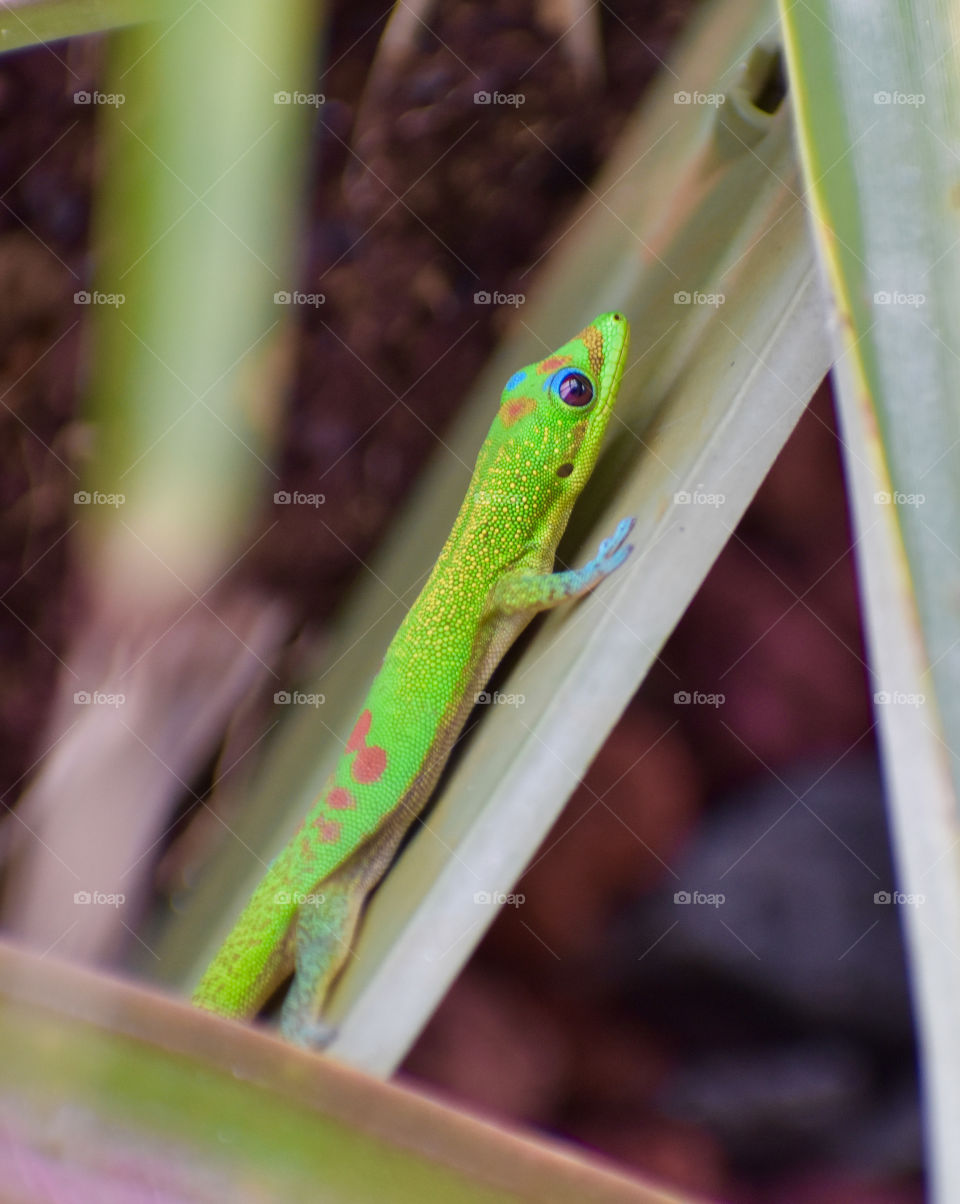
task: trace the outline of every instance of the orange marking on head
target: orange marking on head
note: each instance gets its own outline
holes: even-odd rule
[[[572,356],[552,356],[541,362],[537,368],[538,374],[546,374],[557,370],[572,363]]]
[[[380,779],[386,769],[387,759],[386,750],[376,745],[362,749],[358,754],[352,766],[352,775],[357,782],[366,784],[375,782]]]
[[[596,379],[599,379],[601,371],[603,358],[603,337],[601,331],[595,326],[588,326],[578,336],[584,344],[588,352],[590,369]]]
[[[524,397],[511,400],[503,405],[500,417],[504,426],[509,428],[522,417],[536,409],[536,402],[534,398]]]
[[[356,800],[350,792],[344,788],[340,787],[336,787],[329,792],[326,801],[328,806],[333,809],[354,809],[357,804]]]
[[[369,709],[365,709],[358,719],[346,745],[346,752],[352,752],[363,748],[372,722],[372,715]]]

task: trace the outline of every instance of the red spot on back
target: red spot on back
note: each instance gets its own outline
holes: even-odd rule
[[[554,356],[546,359],[540,363],[537,369],[538,374],[546,374],[557,370],[572,363],[572,356]]]
[[[367,736],[369,732],[372,720],[372,715],[369,709],[365,709],[358,719],[346,745],[346,752],[356,751],[364,747]]]
[[[508,428],[525,415],[533,411],[537,405],[535,399],[527,397],[521,397],[504,404],[501,410],[501,420],[504,426]]]
[[[371,727],[372,717],[371,710],[367,709],[362,712],[346,745],[346,752],[357,752],[352,768],[352,774],[355,781],[366,784],[378,781],[386,768],[387,758],[386,750],[378,746],[366,746],[366,739]],[[356,807],[355,801],[348,791],[341,788],[335,788],[328,797],[329,806],[339,809]]]
[[[355,799],[349,791],[341,787],[336,787],[331,790],[328,795],[326,801],[328,806],[333,809],[351,809],[355,808],[357,804]]]
[[[322,817],[318,817],[314,822],[320,840],[324,843],[335,843],[340,839],[341,831],[341,825],[338,821],[327,820]]]
[[[386,750],[378,746],[371,746],[363,749],[359,752],[352,766],[352,775],[357,782],[366,784],[378,781],[385,771],[387,760]]]

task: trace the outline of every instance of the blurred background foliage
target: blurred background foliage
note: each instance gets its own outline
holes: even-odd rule
[[[921,1148],[913,1031],[896,912],[872,907],[873,892],[893,887],[833,405],[821,389],[650,674],[518,888],[527,903],[502,914],[403,1065],[404,1074],[488,1113],[560,1134],[680,1188],[730,1201],[909,1203],[920,1199]],[[271,290],[325,299],[279,309],[270,351],[224,404],[244,404],[268,470],[239,481],[232,527],[195,578],[179,573],[207,606],[175,591],[169,606],[208,615],[176,648],[176,664],[199,664],[199,682],[229,682],[212,707],[208,688],[166,738],[185,760],[163,785],[179,811],[152,832],[128,893],[138,901],[126,932],[101,933],[73,956],[113,967],[150,959],[150,921],[174,908],[221,836],[224,818],[203,806],[215,781],[243,777],[273,723],[272,694],[316,662],[333,614],[358,578],[497,339],[524,311],[476,302],[477,293],[525,294],[680,34],[706,4],[606,2],[596,14],[512,0],[416,8],[385,42],[388,5],[332,4],[319,41],[288,47],[316,101],[295,113],[310,129],[302,182],[289,175],[288,247],[254,244]],[[151,45],[149,26],[118,43],[94,36],[19,51],[0,59],[0,277],[9,300],[2,312],[0,618],[5,674],[0,700],[0,797],[12,808],[50,744],[77,720],[63,676],[81,639],[100,671],[115,662],[117,614],[90,605],[92,577],[73,499],[103,452],[82,397],[97,389],[89,309],[74,302],[108,263],[112,225],[92,201],[132,116],[75,100],[78,92],[108,91]],[[718,888],[732,849],[743,850],[737,916],[691,907],[672,931],[677,884]],[[4,824],[7,926],[30,937],[16,857],[29,841],[22,817]],[[176,523],[206,529],[202,479],[187,477],[188,508]],[[124,630],[125,646],[145,655],[168,625]],[[523,107],[476,105],[475,92],[524,93]],[[273,505],[275,491],[324,495],[323,507]],[[723,695],[722,708],[677,705],[680,690]],[[139,572],[121,587],[157,601],[157,588]],[[214,632],[228,624],[244,641],[216,654]],[[249,66],[238,65],[237,96],[253,84]],[[63,926],[39,947],[64,950]],[[69,765],[54,783],[70,799]],[[565,24],[578,17],[582,36],[564,36]],[[150,695],[145,715],[169,701]],[[169,644],[153,654],[172,664]]]

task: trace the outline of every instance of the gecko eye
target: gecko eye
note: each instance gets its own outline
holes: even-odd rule
[[[586,376],[578,372],[570,372],[562,378],[557,387],[561,400],[573,407],[583,407],[587,405],[593,400],[594,394],[593,386]]]

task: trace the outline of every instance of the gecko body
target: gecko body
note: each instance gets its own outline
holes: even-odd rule
[[[273,862],[196,988],[194,1003],[203,1008],[235,1018],[253,1016],[291,973],[295,974],[282,1011],[281,1032],[296,1043],[318,1045],[330,1036],[322,1018],[324,1001],[349,952],[363,904],[390,863],[404,835],[425,804],[478,695],[510,645],[536,613],[586,593],[621,564],[631,550],[626,540],[634,520],[623,520],[586,567],[553,572],[556,549],[573,506],[593,470],[624,369],[630,330],[621,313],[602,315],[549,357],[514,374],[508,381],[454,526],[428,579],[390,645],[332,775],[295,834]]]

